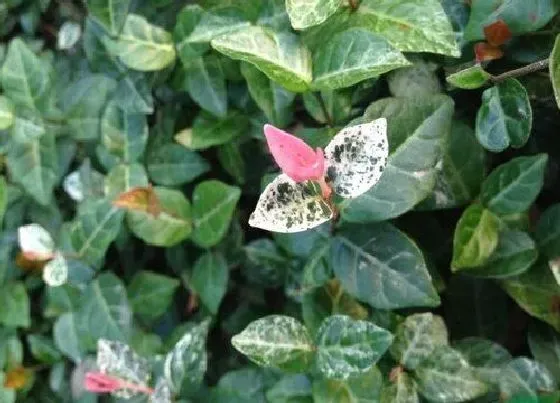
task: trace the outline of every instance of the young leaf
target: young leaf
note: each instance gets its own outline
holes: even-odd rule
[[[341,315],[334,315],[327,318],[317,331],[316,340],[317,351],[316,356],[316,367],[326,378],[345,379],[366,372],[372,368],[390,346],[393,339],[392,334],[384,329],[366,321],[352,320],[349,316]]]
[[[367,79],[378,76],[386,72],[399,68],[411,65],[405,57],[382,37],[362,29],[349,29],[336,35],[330,40],[325,42],[314,52],[313,61],[313,88],[317,90],[331,90],[348,87]]]
[[[191,390],[200,385],[207,369],[207,363],[208,359],[206,347],[206,341],[209,325],[209,319],[191,326],[174,346],[172,350],[165,356],[164,367],[163,366],[164,376],[175,395]]]
[[[176,55],[171,34],[159,27],[151,24],[143,17],[135,14],[129,14],[126,19],[125,25],[117,40],[112,46],[111,52],[118,56],[121,61],[131,69],[142,71],[154,71],[164,69],[170,65],[175,61]]]
[[[249,225],[270,231],[287,233],[304,231],[315,227],[330,220],[333,216],[333,210],[323,198],[318,187],[312,182],[297,183],[284,174],[280,174],[265,189],[261,195],[256,207],[249,220]]]
[[[499,219],[490,211],[478,204],[473,204],[464,211],[456,227],[453,242],[453,259],[451,264],[453,270],[457,271],[462,269],[471,268],[485,264],[498,245],[498,241]]]
[[[516,79],[510,78],[484,91],[482,97],[482,104],[477,114],[476,123],[476,136],[483,147],[492,152],[501,152],[510,146],[514,148],[519,148],[526,144],[530,135],[532,124],[532,111],[526,89]]]
[[[279,368],[285,371],[296,372],[302,372],[307,369],[313,357],[315,348],[305,327],[299,321],[287,316],[273,315],[264,317],[249,324],[244,331],[234,336],[231,342],[236,349],[247,356],[250,360],[262,366]]]
[[[433,285],[420,249],[404,234],[387,222],[375,226],[361,225],[346,225],[334,239],[331,250],[330,262],[337,277],[341,282],[343,287],[348,293],[378,309],[392,309],[417,306],[437,306],[440,302],[438,295]]]
[[[193,241],[199,246],[204,248],[208,248],[217,244],[224,236],[230,224],[237,203],[241,193],[240,189],[234,186],[230,186],[215,180],[209,180],[201,183],[197,185],[193,193],[193,212],[194,230],[192,236]]]
[[[367,191],[378,182],[387,162],[388,153],[387,128],[387,121],[383,117],[369,123],[345,128],[335,136],[325,149],[325,155],[327,162],[327,173],[336,193],[346,198],[354,198]]]
[[[190,281],[190,285],[199,297],[203,303],[213,315],[217,314],[221,302],[227,290],[229,275],[229,270],[227,262],[222,255],[217,253],[207,252],[198,259],[195,263]]]
[[[119,35],[125,22],[131,2],[131,0],[87,0],[86,2],[90,17],[102,26],[112,36]]]
[[[517,213],[521,213],[528,210],[537,197],[543,185],[545,169],[548,159],[547,154],[539,154],[539,155],[524,157],[518,157],[511,160],[495,169],[488,177],[483,184],[481,190],[480,199],[484,206],[493,212],[500,215],[505,215]]]
[[[174,294],[180,283],[177,279],[143,270],[136,273],[128,287],[127,292],[131,307],[136,315],[147,322],[152,322],[168,311],[169,307],[172,302]]]
[[[295,30],[302,30],[323,23],[330,16],[336,12],[342,5],[342,0],[286,0],[286,9],[292,25]]]
[[[423,314],[416,314],[408,316],[405,321],[398,325],[395,335],[395,339],[390,349],[392,357],[405,367],[411,370],[417,368],[419,364],[431,354],[437,346],[444,345],[448,345],[448,337],[447,330],[442,318],[429,313]]]
[[[446,77],[447,82],[459,88],[464,89],[476,89],[481,87],[491,78],[491,74],[485,71],[480,64],[475,64],[475,65],[466,69],[461,70]]]
[[[213,48],[231,58],[248,62],[254,65],[262,71],[271,79],[279,83],[289,90],[295,92],[303,92],[308,89],[312,81],[311,56],[307,48],[299,42],[299,38],[295,35],[287,32],[277,33],[262,27],[253,26],[240,29],[235,32],[213,39],[211,43]]]
[[[471,368],[468,363],[460,353],[447,346],[438,346],[430,355],[429,357],[420,363],[415,373],[419,392],[428,400],[436,402],[459,402],[474,399],[483,395],[488,392],[488,386],[477,377],[476,371]]]

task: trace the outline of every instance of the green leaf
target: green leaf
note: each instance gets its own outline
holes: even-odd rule
[[[516,79],[510,78],[484,91],[482,97],[482,104],[478,111],[476,119],[476,136],[482,146],[493,152],[500,152],[510,147],[519,148],[525,145],[530,135],[532,124],[532,111],[527,91]]]
[[[553,259],[560,256],[560,204],[554,204],[546,209],[539,219],[536,230],[535,237],[540,250],[550,259]]]
[[[193,59],[200,56],[209,49],[211,40],[221,36],[251,25],[242,14],[239,9],[227,7],[217,8],[207,12],[198,5],[186,5],[179,13],[173,35],[177,51],[181,60],[185,66],[189,65]]]
[[[361,119],[354,123],[370,122],[376,118],[386,117],[388,122],[388,137],[390,153],[387,165],[378,183],[364,194],[354,199],[343,201],[341,215],[344,220],[354,222],[380,221],[396,217],[411,209],[428,195],[435,183],[436,165],[442,147],[451,127],[454,105],[452,100],[446,96],[434,95],[420,103],[413,99],[399,98],[390,98],[379,100],[370,105]],[[394,192],[397,187],[400,192]]]
[[[98,23],[112,36],[118,35],[121,31],[125,23],[131,2],[131,0],[87,0],[86,2],[89,14],[92,19]]]
[[[164,247],[170,247],[179,243],[188,238],[192,230],[191,205],[182,192],[176,190],[159,187],[154,187],[154,191],[158,200],[159,211],[154,214],[148,210],[144,211],[134,211],[132,210],[127,212],[127,223],[131,230],[135,235],[149,244]]]
[[[193,193],[193,212],[194,230],[192,236],[193,241],[199,246],[204,248],[208,248],[217,244],[224,236],[230,224],[237,203],[241,195],[241,191],[238,187],[230,186],[216,180],[210,180],[198,184]]]
[[[330,261],[336,275],[348,293],[378,309],[392,309],[416,306],[437,306],[440,301],[436,291],[431,282],[422,253],[414,243],[404,234],[388,223],[381,223],[374,226],[366,225],[349,225],[343,228],[334,239],[332,244]]]
[[[91,265],[96,265],[104,258],[106,251],[111,243],[117,236],[121,227],[124,213],[112,205],[106,200],[85,200],[79,207],[78,214],[71,227],[71,234],[72,244],[75,251],[76,257]]]
[[[524,157],[517,157],[501,165],[492,172],[485,181],[482,186],[480,197],[482,204],[495,213],[501,215],[506,215],[524,212],[528,210],[537,197],[543,185],[545,169],[548,159],[547,154],[537,154],[539,155]]]
[[[53,337],[56,347],[65,355],[77,363],[81,361],[86,355],[84,343],[86,341],[81,339],[78,329],[78,313],[68,312],[58,317],[53,327]]]
[[[219,306],[227,290],[229,275],[229,268],[227,263],[223,256],[218,253],[207,252],[200,257],[194,265],[192,275],[189,283],[193,290],[200,298],[205,307],[215,316],[218,312]]]
[[[198,387],[202,381],[207,368],[208,355],[206,349],[206,339],[208,334],[209,324],[209,319],[198,324],[190,325],[186,331],[174,346],[170,352],[165,356],[164,367],[164,376],[173,391],[177,394],[192,390]]]
[[[510,230],[500,232],[497,247],[483,267],[468,272],[479,277],[494,278],[504,278],[521,274],[529,269],[538,258],[538,251],[535,243],[528,234],[522,231]]]
[[[547,263],[540,261],[535,264],[530,270],[518,276],[505,279],[501,281],[501,285],[510,296],[528,313],[548,323],[560,333],[560,317],[558,314],[558,304],[560,300],[560,286],[556,281]]]
[[[14,120],[11,132],[12,138],[17,142],[23,143],[32,141],[38,139],[46,133],[45,125],[40,116],[30,110],[20,108]]]
[[[152,114],[154,110],[154,102],[148,82],[143,74],[141,73],[130,71],[128,74],[121,78],[115,91],[115,103],[126,112],[132,114],[136,113],[145,114]]]
[[[197,178],[210,170],[210,165],[204,158],[194,151],[189,150],[178,144],[170,143],[160,144],[149,147],[146,158],[146,166],[150,177],[156,184],[168,186],[176,186],[191,182]]]
[[[406,97],[415,98],[434,95],[442,93],[442,87],[440,79],[436,73],[438,66],[436,63],[424,61],[416,57],[412,56],[409,61],[414,64],[408,67],[400,68],[387,75],[390,93],[395,97]]]
[[[199,57],[190,61],[186,73],[186,87],[191,98],[201,106],[205,110],[220,118],[225,118],[227,114],[227,94],[225,78],[218,58],[214,56],[206,56],[204,57]]]
[[[557,35],[555,42],[554,47],[550,55],[549,62],[549,70],[550,78],[554,92],[556,101],[559,108],[560,108],[560,35]]]
[[[3,218],[4,220],[4,215],[6,211],[8,203],[8,186],[4,177],[0,175],[0,228],[2,228]]]
[[[161,28],[151,24],[142,16],[129,13],[122,31],[118,38],[111,47],[111,52],[117,56],[127,66],[132,69],[142,71],[154,71],[164,69],[170,65],[175,61],[176,55],[172,37],[168,32]]]
[[[287,316],[271,315],[250,323],[244,331],[234,336],[231,342],[236,349],[245,355],[252,361],[262,366],[273,367],[292,372],[302,372],[306,370],[312,360],[315,348],[305,327],[299,321]]]
[[[0,287],[0,306],[2,306],[2,310],[0,310],[0,324],[1,324],[7,327],[28,327],[31,325],[30,304],[28,293],[23,283],[17,282],[10,282]]]
[[[249,122],[246,116],[236,112],[231,114],[224,119],[218,119],[206,114],[199,114],[195,120],[192,129],[186,129],[176,134],[175,139],[178,143],[189,149],[194,150],[205,149],[214,146],[224,144],[245,133],[249,128]]]
[[[113,167],[105,179],[105,193],[108,198],[113,199],[122,193],[129,191],[136,187],[143,187],[148,186],[148,178],[143,165],[137,164],[126,165],[123,164]]]
[[[432,194],[418,205],[417,209],[421,210],[444,209],[458,207],[474,200],[478,195],[485,176],[485,152],[476,139],[473,130],[468,126],[458,121],[454,121],[452,128],[442,150],[441,160],[436,165],[436,181]]]
[[[284,376],[266,392],[267,401],[271,403],[313,403],[312,392],[312,385],[310,380],[306,375],[300,374],[295,374]]]
[[[464,32],[464,39],[468,42],[484,39],[484,35],[483,28],[488,25],[498,20],[503,20],[514,35],[532,32],[536,31],[548,23],[560,10],[560,4],[554,1],[548,0],[537,0],[530,2],[526,2],[522,0],[511,0],[502,3],[498,3],[491,1],[479,0],[473,2],[469,20]]]
[[[383,382],[381,373],[377,367],[373,367],[367,372],[354,377],[351,377],[344,381],[331,379],[319,379],[314,381],[313,386],[313,398],[316,403],[378,403],[380,391]]]
[[[528,343],[534,357],[540,362],[545,365],[554,377],[556,382],[560,382],[560,334],[550,327],[538,321],[534,320],[530,324],[528,336]]]
[[[448,337],[447,330],[442,318],[429,313],[417,314],[408,316],[405,321],[399,324],[396,331],[394,343],[391,346],[390,350],[392,357],[405,367],[412,370],[418,367],[419,364],[430,355],[438,345],[448,345]]]
[[[471,268],[485,264],[498,245],[499,219],[490,211],[478,204],[473,204],[464,211],[456,227],[453,242],[453,259],[451,264],[454,271]]]
[[[5,60],[3,64],[0,77],[4,94],[9,98],[16,107],[28,107],[34,109],[41,109],[46,97],[49,93],[51,86],[51,67],[44,60],[37,57],[22,39],[16,38],[10,42]]]
[[[245,62],[241,64],[241,72],[246,80],[249,91],[253,99],[264,113],[269,121],[274,125],[279,127],[283,127],[289,124],[292,119],[292,105],[295,97],[294,93],[288,91],[270,79],[262,72],[251,64]]]
[[[113,101],[108,104],[102,117],[101,122],[101,140],[108,152],[115,156],[125,163],[131,163],[137,161],[143,154],[146,144],[148,136],[148,127],[145,115],[136,113],[129,113],[120,108],[116,101]]]
[[[50,133],[46,133],[39,138],[22,142],[14,141],[7,154],[7,166],[13,180],[22,186],[26,193],[27,193],[41,205],[46,205],[50,203],[53,190],[58,180],[58,161],[54,134]]]
[[[37,334],[31,334],[27,336],[27,341],[32,354],[35,359],[41,362],[49,364],[53,364],[61,360],[62,357],[60,352],[56,348],[52,340],[44,336]]]
[[[311,60],[311,55],[305,46],[301,44],[297,36],[288,32],[276,33],[262,27],[252,26],[240,29],[235,32],[213,39],[211,43],[213,48],[231,58],[248,62],[254,65],[272,80],[277,82],[289,90],[295,92],[303,92],[307,90],[312,81]]]
[[[295,30],[302,30],[323,23],[342,6],[342,0],[286,0],[286,9],[292,25]]]
[[[218,148],[218,158],[222,166],[232,178],[233,177],[238,184],[244,184],[246,180],[246,165],[241,150],[242,145],[237,142],[230,142],[222,145]]]
[[[462,354],[464,358],[468,361],[470,366],[476,370],[482,380],[489,384],[498,385],[499,377],[504,368],[512,359],[511,355],[505,348],[498,344],[482,338],[474,337],[469,337],[463,339],[458,342],[453,344],[453,348]]]
[[[4,96],[0,96],[0,131],[9,128],[14,123],[15,117],[14,112],[14,108],[10,100]]]
[[[481,87],[489,81],[492,76],[482,68],[481,64],[475,64],[474,66],[461,70],[446,77],[446,81],[456,87],[463,89],[476,89]]]
[[[327,41],[314,52],[313,59],[313,88],[317,90],[330,90],[348,87],[362,81],[401,67],[412,65],[401,53],[387,42],[384,38],[362,29],[350,29],[336,35]]]
[[[82,297],[80,308],[76,314],[76,320],[78,333],[80,342],[85,341],[90,348],[101,338],[114,341],[127,342],[132,330],[132,318],[133,312],[129,304],[125,287],[121,280],[112,273],[105,273],[100,275],[88,285]]]
[[[136,315],[147,322],[152,322],[167,312],[169,307],[172,302],[173,296],[180,284],[179,280],[149,271],[142,270],[135,274],[127,289],[130,306]]]
[[[392,334],[384,329],[366,321],[356,320],[344,315],[334,315],[327,318],[317,331],[316,340],[317,351],[316,356],[316,365],[319,372],[327,378],[344,379],[366,372],[372,368],[390,346],[393,340]]]
[[[545,366],[538,362],[525,358],[516,358],[507,365],[502,372],[499,379],[500,389],[500,395],[505,399],[510,398],[516,395],[523,395],[525,402],[529,403],[533,402],[536,403],[540,402],[539,395],[544,392],[554,392],[557,388],[557,383]]]
[[[2,372],[0,372],[0,397],[4,403],[15,403],[16,401],[16,390],[11,388],[6,388],[4,387],[5,379],[6,375]]]
[[[419,399],[415,382],[406,372],[401,372],[393,383],[384,386],[381,393],[380,403],[391,403],[395,402],[404,403],[419,403]]]
[[[431,354],[428,358],[423,361],[416,370],[415,375],[419,392],[427,399],[434,402],[460,402],[474,399],[485,394],[488,390],[488,386],[478,378],[475,370],[471,368],[463,356],[458,352],[447,346],[438,346]]]

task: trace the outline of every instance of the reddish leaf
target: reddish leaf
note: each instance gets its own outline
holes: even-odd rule
[[[507,24],[502,20],[497,21],[484,27],[484,31],[485,37],[488,43],[494,47],[502,45],[511,39],[512,34]]]
[[[476,57],[476,61],[479,62],[494,60],[499,59],[503,56],[503,52],[500,48],[496,47],[484,42],[480,42],[474,46],[474,50]]]
[[[135,211],[144,211],[156,216],[161,213],[161,208],[156,194],[152,186],[146,187],[138,187],[134,188],[129,191],[120,194],[113,202],[113,206]]]

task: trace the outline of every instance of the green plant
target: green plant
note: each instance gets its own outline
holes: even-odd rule
[[[292,403],[557,401],[560,390],[560,229],[558,128],[560,97],[559,1],[553,0],[198,0],[5,0],[0,3],[0,218],[0,402],[253,402]],[[279,159],[282,175],[269,152],[263,129],[266,123],[295,134],[307,144],[282,138],[310,159],[294,164],[289,153]],[[276,209],[273,222],[259,196],[281,183],[294,184],[289,177],[308,181],[295,185],[302,196],[287,210]],[[367,147],[332,170],[336,145],[360,143],[361,129],[389,142]],[[322,208],[322,214],[297,216],[310,230],[292,233],[294,216]]]

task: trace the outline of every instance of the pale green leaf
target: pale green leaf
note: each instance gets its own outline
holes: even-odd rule
[[[294,29],[299,30],[305,29],[322,23],[330,16],[336,12],[343,4],[343,0],[286,0],[286,9],[292,25]]]
[[[473,66],[459,71],[455,73],[451,74],[446,77],[447,82],[459,88],[464,89],[474,89],[482,87],[491,78],[491,74],[490,74],[483,69],[479,63]]]
[[[0,131],[9,128],[13,124],[15,119],[14,112],[14,108],[10,100],[4,96],[0,96]]]

